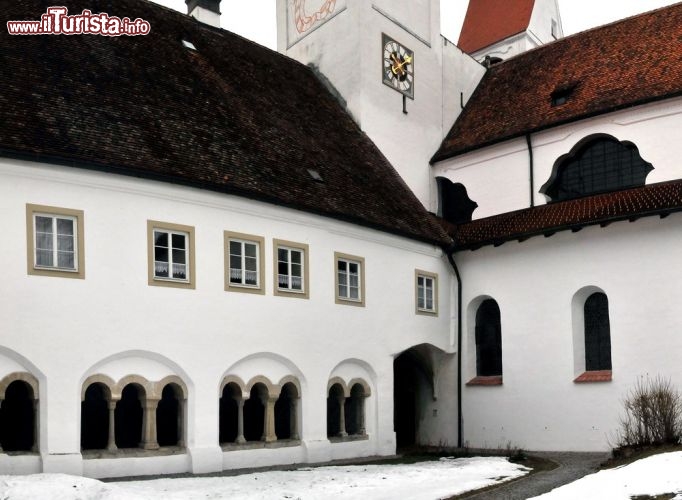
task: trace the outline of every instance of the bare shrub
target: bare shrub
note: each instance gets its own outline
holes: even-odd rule
[[[623,403],[625,413],[620,420],[620,426],[617,436],[617,446],[621,448],[626,447],[640,447],[679,443],[682,436],[682,396],[669,379],[659,376],[655,378],[641,377],[627,395]]]

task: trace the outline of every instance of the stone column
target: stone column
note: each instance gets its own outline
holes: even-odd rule
[[[142,448],[146,450],[155,450],[159,448],[157,440],[156,417],[156,410],[159,400],[157,399],[145,399],[141,402],[143,406],[143,435],[141,445]]]
[[[365,418],[365,402],[366,396],[362,395],[364,396],[359,397],[358,402],[358,434],[364,436],[366,435]]]
[[[237,436],[234,443],[241,444],[246,442],[244,435],[244,405],[245,401],[243,397],[238,397],[234,399],[237,403],[238,409],[237,415],[238,419],[237,423],[238,427],[237,432]]]
[[[345,398],[342,394],[338,398],[340,416],[339,414],[339,430],[338,437],[345,437],[347,436],[345,420]]]
[[[185,437],[184,432],[185,424],[184,426],[185,419],[186,403],[186,399],[179,399],[178,402],[177,435],[178,439],[177,446],[181,447],[185,447]]]
[[[33,424],[33,444],[31,450],[33,452],[39,452],[39,400],[34,398],[33,403],[33,417],[34,415]]]
[[[110,400],[107,401],[109,413],[109,422],[108,429],[109,427],[107,450],[112,451],[118,450],[115,441],[115,411],[117,403],[117,400]]]
[[[262,397],[262,401],[265,409],[264,412],[264,431],[261,440],[267,442],[273,442],[277,440],[277,437],[275,432],[275,428],[274,407],[277,399],[266,395],[267,396]]]
[[[300,398],[291,398],[290,415],[290,439],[295,440],[300,440],[300,435],[298,431],[298,416],[299,412]]]

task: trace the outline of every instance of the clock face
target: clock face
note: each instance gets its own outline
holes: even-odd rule
[[[414,52],[385,34],[382,34],[382,82],[395,90],[414,100]]]

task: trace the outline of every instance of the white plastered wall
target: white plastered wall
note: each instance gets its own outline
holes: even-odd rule
[[[450,267],[438,247],[281,207],[185,187],[79,169],[4,159],[0,161],[0,207],[7,242],[0,250],[7,272],[0,314],[3,348],[20,356],[3,364],[12,371],[17,358],[29,360],[40,381],[41,454],[43,471],[82,473],[94,476],[155,473],[162,470],[202,472],[261,464],[322,461],[341,456],[387,455],[395,452],[393,425],[393,358],[415,344],[429,343],[449,353],[454,350],[453,324],[445,306],[436,318],[415,314],[415,268],[439,274],[439,304],[451,303]],[[139,457],[108,462],[81,458],[79,424],[82,383],[89,375],[101,372],[115,380],[136,367],[135,373],[152,381],[170,374],[180,377],[188,388],[187,454],[180,458]],[[218,397],[221,380],[232,368],[241,378],[260,372],[276,382],[284,366],[302,382],[302,441],[300,447],[223,453],[218,444]],[[26,248],[26,203],[84,210],[85,280],[27,275]],[[355,443],[330,444],[326,436],[326,385],[335,367],[352,358],[374,369],[372,402],[367,406],[373,422],[368,440]],[[147,285],[147,219],[194,226],[196,235],[196,290]],[[223,233],[227,230],[265,237],[265,296],[224,291]],[[273,296],[273,242],[275,238],[309,244],[310,300]],[[356,307],[334,304],[334,251],[365,257],[366,307]],[[275,353],[280,361],[273,365],[272,356],[249,357],[260,353]],[[20,459],[11,460],[2,470],[12,472]],[[368,375],[358,366],[358,378]]]
[[[594,225],[576,233],[565,231],[548,238],[535,237],[521,243],[515,241],[455,254],[463,279],[463,374],[465,383],[475,376],[475,310],[482,298],[494,298],[501,309],[503,386],[464,386],[464,442],[473,447],[505,447],[509,444],[531,450],[606,451],[613,443],[624,396],[638,377],[660,375],[671,378],[678,387],[682,386],[682,372],[678,356],[682,349],[682,336],[678,334],[682,320],[678,307],[682,294],[678,285],[682,267],[676,251],[682,243],[682,216],[674,214],[666,218],[650,217],[631,222],[618,222],[603,228]],[[591,289],[602,290],[608,295],[613,380],[609,382],[577,384],[573,382],[582,360],[576,360],[573,298],[578,291]]]
[[[682,113],[682,97],[639,106],[539,132],[531,135],[534,171],[533,200],[535,205],[545,204],[548,199],[539,191],[550,178],[557,159],[571,151],[576,144],[588,137],[597,134],[611,135],[620,141],[627,141],[636,145],[643,159],[651,163],[655,169],[646,178],[647,184],[682,178],[682,167],[677,159],[682,156],[682,144],[678,139],[679,120]],[[454,183],[461,183],[466,187],[469,197],[479,204],[473,215],[474,220],[531,206],[530,199],[530,176],[528,146],[525,136],[511,140],[442,161],[433,166],[433,175],[446,177]]]

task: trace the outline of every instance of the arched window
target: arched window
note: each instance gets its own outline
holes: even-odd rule
[[[118,448],[135,448],[139,447],[142,441],[142,433],[143,413],[142,402],[145,398],[144,388],[132,383],[125,386],[122,392],[121,398],[117,403],[115,411],[115,443]]]
[[[108,388],[100,383],[93,383],[88,386],[85,392],[84,399],[81,404],[81,447],[83,450],[96,449],[106,449],[109,443],[109,423]]]
[[[364,404],[366,396],[364,387],[360,383],[356,383],[351,387],[350,396],[346,401],[345,408],[345,416],[346,430],[349,435],[365,435],[365,427]]]
[[[219,442],[224,443],[243,442],[243,435],[241,440],[238,440],[239,410],[239,404],[242,400],[242,392],[240,387],[234,382],[230,382],[223,387],[222,397],[220,398],[219,419]]]
[[[468,195],[465,187],[460,183],[453,183],[448,179],[444,177],[437,177],[440,204],[439,209],[440,216],[449,222],[455,224],[471,222],[473,211],[478,207],[477,203],[471,200]]]
[[[492,299],[487,299],[482,302],[476,313],[475,339],[476,345],[476,362],[477,376],[502,376],[502,356],[500,312],[499,307],[496,301]]]
[[[580,145],[575,151],[559,159],[555,176],[542,190],[552,201],[559,201],[577,198],[593,194],[620,190],[644,185],[647,175],[654,168],[651,164],[642,159],[636,146],[627,142],[621,142],[610,136],[599,136]]]
[[[262,383],[255,383],[251,389],[249,398],[244,405],[244,436],[247,441],[258,441],[265,440],[265,406],[268,400],[268,388]]]
[[[182,390],[176,385],[171,383],[164,386],[162,393],[162,397],[158,404],[156,411],[157,437],[158,446],[181,446],[183,441],[182,436],[183,429],[182,422],[182,406],[180,402],[182,399]]]
[[[299,439],[299,434],[297,428],[297,401],[298,397],[297,390],[294,384],[290,382],[283,386],[279,397],[274,407],[275,421],[275,432],[278,440],[287,439]]]
[[[598,292],[589,296],[585,302],[584,307],[585,360],[585,367],[586,371],[592,371],[611,370],[611,352],[610,329],[608,305],[608,298],[604,293]]]
[[[11,452],[20,451],[35,451],[35,401],[32,387],[26,382],[22,380],[15,380],[8,385],[5,391],[5,397],[0,410],[0,443],[2,450]]]
[[[340,384],[336,383],[329,389],[327,401],[327,437],[345,437],[347,434],[345,428],[345,412],[344,408],[345,402],[345,396],[343,387]]]

